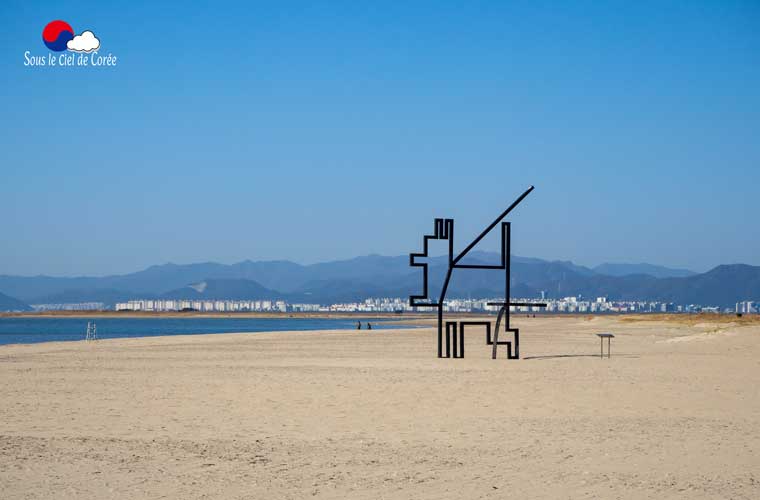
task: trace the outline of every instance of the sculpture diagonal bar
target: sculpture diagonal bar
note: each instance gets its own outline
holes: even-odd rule
[[[545,303],[521,303],[511,302],[511,222],[502,222],[533,190],[535,186],[530,186],[470,243],[458,254],[454,256],[454,220],[438,218],[434,220],[434,234],[424,235],[422,253],[410,253],[410,266],[422,268],[422,294],[410,295],[410,306],[432,308],[437,309],[437,353],[439,358],[464,358],[464,326],[484,326],[486,330],[486,343],[492,346],[492,358],[496,359],[498,345],[507,346],[507,359],[520,359],[519,342],[519,329],[510,327],[510,306],[525,306],[546,307]],[[489,302],[488,305],[500,306],[492,340],[490,321],[445,321],[445,350],[444,346],[444,302],[454,269],[468,270],[479,269],[504,270],[504,302]],[[428,262],[421,262],[428,254],[429,240],[446,240],[448,244],[447,270],[439,297],[435,300],[429,296]],[[465,264],[459,263],[479,242],[501,223],[501,234],[500,263],[495,265],[477,264]],[[499,331],[503,320],[505,333],[512,333],[514,341],[499,341]]]

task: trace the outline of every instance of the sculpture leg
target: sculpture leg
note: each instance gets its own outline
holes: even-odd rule
[[[501,321],[502,316],[506,308],[502,307],[497,318],[496,327],[494,333],[492,344],[492,359],[496,360],[497,356],[497,351],[499,332],[499,328]]]
[[[439,307],[438,314],[438,358],[443,358],[442,339],[443,334],[442,329],[442,311]]]

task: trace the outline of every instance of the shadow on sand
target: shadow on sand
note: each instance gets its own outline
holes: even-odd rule
[[[547,359],[568,358],[600,358],[600,354],[558,354],[557,355],[553,355],[531,356],[521,358],[527,360],[543,360]],[[625,354],[613,354],[612,357],[633,358],[639,358],[639,355]],[[603,359],[608,359],[606,354]]]

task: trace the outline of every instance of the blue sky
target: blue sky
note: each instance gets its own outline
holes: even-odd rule
[[[0,7],[5,29],[0,34],[0,155],[0,273],[69,275],[131,272],[155,263],[287,259],[307,263],[373,253],[397,255],[417,250],[434,216],[455,217],[459,249],[531,183],[537,189],[514,214],[514,253],[591,265],[603,262],[646,262],[705,270],[722,263],[760,264],[760,139],[760,4],[752,1],[676,2],[234,2],[188,7],[186,3],[88,2],[5,2]],[[101,41],[100,55],[117,55],[116,68],[25,68],[24,53],[47,55],[40,32],[53,19],[65,19],[78,33],[90,28]]]

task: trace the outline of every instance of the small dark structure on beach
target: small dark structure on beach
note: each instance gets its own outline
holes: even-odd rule
[[[423,268],[423,294],[410,296],[410,305],[414,307],[428,307],[437,309],[438,358],[447,357],[464,358],[464,327],[485,326],[486,343],[492,346],[492,358],[496,359],[498,345],[507,346],[507,359],[520,359],[519,342],[519,329],[510,327],[510,306],[525,306],[546,307],[545,303],[514,302],[510,300],[511,258],[511,222],[502,222],[507,215],[532,192],[535,186],[531,186],[490,224],[459,254],[454,255],[454,219],[434,219],[434,233],[423,237],[423,249],[421,253],[410,253],[410,266]],[[503,302],[489,302],[488,305],[499,306],[499,311],[492,339],[490,321],[445,321],[445,354],[443,338],[444,331],[443,306],[450,280],[454,269],[489,269],[504,270],[504,285],[505,289]],[[428,262],[417,262],[428,257],[428,246],[431,239],[448,241],[448,268],[439,297],[436,301],[428,297]],[[478,264],[464,264],[460,262],[488,233],[498,226],[501,221],[501,256],[500,263],[492,265]],[[514,341],[499,341],[499,331],[503,320],[505,334],[512,333]]]

